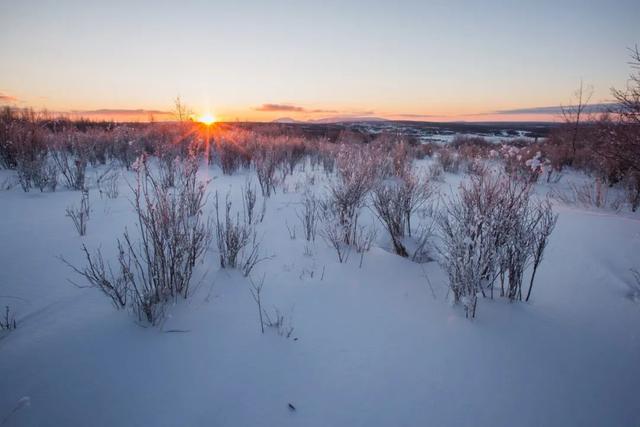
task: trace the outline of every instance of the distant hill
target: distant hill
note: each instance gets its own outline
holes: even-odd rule
[[[334,116],[325,118],[313,120],[309,120],[309,123],[323,123],[327,124],[332,123],[339,123],[362,122],[385,122],[389,120],[383,118],[370,116],[355,117],[351,116]]]
[[[288,117],[281,117],[283,118],[279,118],[272,121],[274,123],[306,123],[303,121],[295,120],[295,119]]]
[[[389,120],[378,117],[361,116],[363,117],[343,116],[333,116],[324,118],[304,121],[298,120],[288,117],[284,117],[276,119],[271,122],[276,123],[297,123],[320,124],[343,123],[371,122],[385,122]]]

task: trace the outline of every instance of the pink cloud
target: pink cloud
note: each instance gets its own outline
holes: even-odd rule
[[[14,96],[1,92],[0,93],[0,103],[13,103],[18,101],[18,98]]]

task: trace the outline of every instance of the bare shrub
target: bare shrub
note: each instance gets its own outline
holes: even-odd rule
[[[248,243],[253,232],[251,226],[245,222],[241,222],[239,213],[237,213],[234,221],[231,210],[233,205],[228,194],[225,200],[223,221],[220,220],[218,192],[216,192],[214,205],[216,212],[216,227],[217,243],[220,256],[220,264],[221,268],[236,268],[238,265],[238,260],[240,252]]]
[[[242,262],[241,269],[243,276],[247,277],[253,270],[256,265],[261,262],[272,258],[269,256],[261,257],[261,242],[258,238],[256,232],[254,231],[250,239],[249,243],[243,250],[241,256]]]
[[[29,158],[18,155],[16,169],[18,177],[18,181],[22,187],[23,191],[28,192],[31,188],[35,186],[42,192],[46,190],[55,191],[58,183],[58,170],[56,166],[49,157],[46,150],[36,153],[33,157]]]
[[[361,268],[363,263],[364,253],[370,251],[373,244],[377,236],[377,230],[373,227],[363,225],[359,225],[356,231],[354,242],[354,247],[360,255],[359,267]]]
[[[350,253],[350,246],[344,242],[344,231],[339,222],[340,219],[337,212],[332,204],[325,201],[320,203],[320,216],[322,220],[322,227],[320,230],[320,235],[336,252],[340,263],[346,262]]]
[[[259,319],[261,331],[262,334],[264,334],[264,323],[262,303],[261,295],[262,289],[264,285],[264,281],[265,277],[263,276],[259,283],[255,283],[251,277],[250,280],[250,286],[251,284],[250,291],[252,296],[257,305],[259,315]]]
[[[294,329],[291,323],[291,319],[282,313],[279,309],[274,307],[271,317],[266,309],[263,308],[262,299],[262,291],[264,284],[265,277],[264,274],[259,283],[255,283],[253,279],[250,278],[250,291],[253,298],[256,303],[258,310],[261,333],[265,334],[265,326],[274,329],[278,335],[289,339],[292,336]]]
[[[274,329],[277,335],[288,339],[291,338],[294,330],[292,323],[291,318],[283,313],[276,307],[274,307],[272,315],[268,315],[270,314],[266,310],[264,314],[266,327],[267,326]]]
[[[205,197],[206,189],[209,181],[201,181],[197,180],[198,161],[195,156],[189,156],[178,161],[177,172],[177,176],[175,181],[176,191],[180,191],[183,195],[181,200],[186,210],[186,214],[191,217],[194,217],[202,214],[202,210],[206,203]]]
[[[114,199],[118,197],[119,193],[119,182],[120,172],[115,169],[110,168],[99,176],[96,182],[99,192],[102,197],[103,193],[108,199]]]
[[[270,197],[275,191],[278,181],[276,174],[279,162],[277,154],[274,148],[269,145],[256,153],[254,160],[256,173],[263,197]]]
[[[52,156],[58,169],[62,175],[67,187],[74,190],[83,190],[85,187],[86,170],[88,161],[88,156],[87,147],[82,144],[86,141],[79,140],[79,135],[72,133],[66,133],[60,137],[54,150],[52,150]]]
[[[162,185],[167,188],[172,188],[175,184],[176,176],[178,172],[177,170],[179,166],[180,161],[175,157],[171,155],[171,151],[170,153],[164,152],[159,158],[159,165],[160,177]]]
[[[218,157],[221,168],[224,174],[229,175],[233,174],[242,167],[249,167],[252,154],[250,150],[253,145],[252,141],[256,136],[249,132],[239,131],[230,131],[215,135],[215,153]],[[212,150],[210,153],[215,154]]]
[[[93,256],[84,248],[87,264],[84,269],[72,268],[94,286],[110,297],[116,307],[123,308],[129,305],[140,321],[144,320],[155,326],[164,315],[164,304],[179,297],[187,298],[190,294],[190,284],[194,266],[201,258],[207,248],[211,232],[209,222],[203,218],[205,185],[186,185],[191,179],[181,180],[175,191],[170,191],[161,184],[160,180],[152,176],[143,156],[136,162],[137,176],[136,184],[132,189],[134,196],[133,204],[138,222],[139,239],[135,240],[128,230],[124,231],[123,239],[118,241],[118,253],[119,273],[113,274],[111,268],[105,266],[100,252]]]
[[[119,126],[111,133],[111,143],[106,151],[109,157],[117,161],[129,171],[138,157],[143,154],[143,150],[141,146],[140,136],[133,128],[126,126]]]
[[[110,265],[106,265],[101,250],[98,249],[95,254],[91,255],[85,245],[82,246],[82,250],[85,256],[86,261],[86,265],[80,269],[67,262],[63,257],[62,260],[64,262],[77,273],[86,279],[90,286],[98,289],[110,299],[115,308],[122,309],[127,306],[128,297],[131,291],[130,287],[130,278],[132,267],[125,256],[124,249],[118,241],[118,252],[119,250],[118,264],[119,270],[115,274]],[[83,286],[72,281],[78,288]]]
[[[632,211],[632,212],[636,212],[640,206],[640,172],[636,173],[628,173],[624,180],[624,184],[626,199]]]
[[[260,250],[261,242],[257,237],[257,233],[253,224],[249,222],[245,215],[241,220],[239,212],[235,214],[235,220],[232,211],[232,203],[228,194],[226,197],[224,208],[223,219],[220,218],[220,206],[217,191],[214,204],[216,212],[216,234],[221,268],[238,268],[242,271],[244,276],[248,276],[256,264],[268,258],[260,256]]]
[[[399,190],[402,196],[402,204],[405,220],[405,226],[407,234],[412,236],[411,218],[416,211],[422,207],[430,200],[436,190],[428,179],[429,178],[420,178],[410,172],[406,172],[402,177],[402,184]]]
[[[376,215],[386,228],[392,240],[395,252],[399,255],[405,257],[409,256],[402,239],[407,235],[411,236],[411,219],[414,212],[426,203],[433,194],[434,190],[428,180],[420,179],[408,172],[402,178],[382,181],[374,188],[372,195],[373,206]]]
[[[436,182],[444,182],[444,170],[441,164],[437,163],[435,163],[431,165],[430,164],[427,174],[429,181]]]
[[[84,190],[81,197],[80,206],[78,207],[71,206],[66,209],[66,216],[72,219],[72,221],[76,230],[80,236],[84,236],[86,233],[87,223],[89,219],[90,211],[89,195],[88,191]]]
[[[386,181],[375,187],[372,194],[372,198],[374,210],[378,218],[385,226],[390,237],[394,248],[395,253],[403,257],[408,257],[408,253],[402,241],[405,234],[405,219],[404,202],[401,191],[398,192],[400,185]]]
[[[15,140],[14,133],[17,129],[18,117],[18,111],[8,106],[0,108],[0,165],[6,169],[13,169],[16,167],[17,159],[17,141]]]
[[[548,240],[555,227],[558,217],[553,212],[552,207],[547,199],[535,207],[535,211],[533,215],[534,222],[532,232],[531,241],[532,271],[527,295],[525,300],[529,301],[533,285],[537,270],[542,261],[544,253],[548,243]]]
[[[285,225],[287,229],[290,240],[295,240],[296,238],[296,229],[295,225],[292,226],[291,227],[285,219]]]
[[[4,123],[7,140],[2,143],[4,147],[4,162],[6,167],[16,169],[19,182],[24,192],[28,192],[32,187],[36,187],[43,191],[47,189],[55,191],[57,184],[57,170],[51,161],[44,131],[38,124],[37,118],[33,112],[26,111],[14,117],[8,117],[9,123]]]
[[[131,275],[134,300],[134,310],[152,324],[158,320],[158,306],[171,299],[176,299],[180,296],[187,298],[190,291],[189,287],[194,266],[204,253],[208,245],[211,233],[209,223],[203,216],[205,185],[194,185],[195,178],[186,177],[173,192],[168,191],[157,180],[152,177],[145,161],[142,170],[138,175],[137,186],[134,190],[134,205],[139,222],[138,227],[142,244],[134,244],[128,232],[124,233],[124,250],[120,250],[122,262],[125,266],[130,259],[134,268]]]
[[[0,320],[0,330],[13,330],[17,329],[17,323],[15,318],[15,314],[11,312],[10,307],[6,305],[4,315]]]
[[[241,194],[242,194],[243,209],[248,223],[254,223],[255,215],[255,210],[257,198],[256,192],[249,180],[242,188]]]
[[[405,175],[410,169],[412,160],[410,154],[409,145],[401,135],[384,133],[377,136],[376,139],[369,144],[368,149],[371,163],[375,166],[376,174],[383,179],[393,177],[399,177]],[[359,149],[364,152],[365,147]]]
[[[30,169],[30,163],[39,161],[46,153],[45,133],[38,123],[38,117],[34,111],[29,109],[20,110],[9,107],[3,107],[0,113],[0,165],[8,169],[16,169],[21,162],[24,168]]]
[[[630,292],[631,290],[630,297],[634,300],[640,300],[640,271],[636,270],[638,269],[630,269],[630,270],[633,276],[633,280],[630,284]]]
[[[457,153],[450,149],[446,148],[442,148],[437,151],[437,155],[435,159],[445,172],[456,174],[460,172],[462,162],[460,157]]]
[[[263,221],[266,211],[266,199],[263,197],[260,211],[257,210],[257,194],[254,186],[249,180],[241,190],[242,195],[243,211],[247,223],[251,224],[255,224]]]
[[[412,262],[423,263],[428,262],[433,260],[432,251],[432,242],[434,233],[433,229],[434,229],[435,222],[432,218],[430,222],[426,223],[419,226],[416,233],[414,233],[412,248],[407,248],[410,253],[412,253],[411,258]]]
[[[315,241],[317,230],[319,215],[319,201],[311,191],[305,191],[303,195],[302,203],[302,209],[295,211],[302,225],[304,236],[307,241]]]
[[[599,178],[595,178],[593,182],[585,182],[580,184],[573,182],[569,183],[568,191],[564,191],[559,189],[555,189],[551,192],[551,196],[555,199],[560,201],[566,204],[590,208],[610,209],[616,211],[620,210],[624,202],[621,197],[616,197],[615,193],[612,194],[609,187]]]

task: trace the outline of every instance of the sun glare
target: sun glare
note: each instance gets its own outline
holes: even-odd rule
[[[215,116],[214,116],[210,113],[204,113],[197,118],[197,121],[208,126],[215,122],[216,120]]]

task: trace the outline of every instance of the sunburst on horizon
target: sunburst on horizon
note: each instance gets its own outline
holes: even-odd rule
[[[217,120],[215,116],[211,113],[207,112],[208,113],[204,113],[196,118],[196,121],[205,125],[208,126],[216,122]]]

